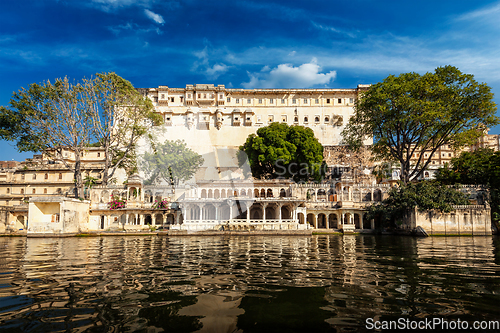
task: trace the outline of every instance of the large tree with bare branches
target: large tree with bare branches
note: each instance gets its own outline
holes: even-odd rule
[[[401,180],[405,183],[420,176],[430,163],[433,155],[441,145],[448,144],[457,149],[473,142],[484,133],[486,129],[499,123],[499,119],[495,114],[497,108],[492,100],[493,96],[490,86],[475,81],[473,75],[463,73],[453,66],[438,67],[434,73],[427,73],[423,75],[416,73],[405,73],[398,76],[389,75],[384,81],[371,86],[355,103],[355,113],[342,133],[345,143],[355,149],[361,146],[364,139],[373,137],[373,144],[370,148],[377,158],[399,162],[401,169]],[[419,152],[417,161],[412,164],[412,156],[416,156]]]
[[[10,103],[10,108],[0,107],[0,138],[16,142],[19,151],[46,152],[52,159],[61,161],[68,169],[74,171],[75,197],[83,197],[83,189],[81,155],[93,143],[103,147],[105,152],[103,183],[107,184],[117,168],[128,164],[135,165],[135,145],[141,136],[145,135],[149,124],[160,122],[160,118],[154,111],[151,101],[142,95],[127,81],[113,73],[102,73],[91,79],[84,79],[80,82],[72,83],[66,78],[56,80],[53,84],[49,81],[39,84],[33,83],[26,89],[22,88],[19,92],[13,94]],[[74,162],[62,156],[65,149],[74,153]]]
[[[81,154],[89,144],[91,137],[91,124],[88,111],[88,106],[85,102],[82,85],[72,83],[67,79],[57,79],[53,84],[49,81],[39,84],[31,84],[27,89],[23,88],[13,95],[10,102],[11,108],[0,107],[0,138],[15,141],[19,151],[44,151],[54,160],[61,161],[69,169],[74,172],[75,192],[75,197],[83,197],[83,185],[81,168]],[[74,163],[62,155],[65,148],[74,154]]]
[[[98,73],[95,78],[83,81],[83,85],[89,110],[89,114],[92,121],[92,135],[105,152],[105,159],[102,182],[106,186],[118,168],[124,168],[133,173],[137,168],[135,150],[138,140],[145,136],[152,139],[152,137],[148,132],[149,125],[159,125],[162,121],[161,116],[155,112],[151,100],[138,92],[130,82],[113,73]]]

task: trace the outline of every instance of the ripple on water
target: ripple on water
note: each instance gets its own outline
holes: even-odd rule
[[[123,237],[39,239],[0,238],[0,247],[4,250],[0,262],[0,323],[3,329],[15,332],[65,332],[69,331],[116,332],[144,330],[189,332],[198,330],[258,332],[271,330],[293,332],[357,331],[363,329],[366,318],[382,318],[440,316],[473,320],[496,319],[500,289],[499,266],[500,260],[498,239],[489,237],[433,238],[422,239],[393,237],[320,235],[311,237]]]

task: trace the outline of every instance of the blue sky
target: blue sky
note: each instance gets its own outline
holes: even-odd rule
[[[353,88],[360,84],[377,83],[388,75],[414,71],[420,73],[432,71],[439,66],[454,65],[464,72],[474,74],[478,81],[489,83],[495,94],[495,102],[500,103],[500,1],[432,0],[411,1],[357,0],[333,1],[316,0],[302,1],[204,1],[192,0],[176,1],[154,0],[26,0],[0,2],[0,105],[7,105],[13,92],[32,83],[67,76],[73,79],[88,77],[98,72],[115,72],[133,83],[134,87],[156,87],[160,85],[183,87],[187,84],[206,83],[223,84],[233,88],[286,87],[307,88],[316,87]],[[0,142],[0,160],[21,160],[33,154],[29,153],[18,154],[12,143]],[[500,134],[500,126],[489,133]]]

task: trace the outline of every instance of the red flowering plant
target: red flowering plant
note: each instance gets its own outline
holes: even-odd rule
[[[168,209],[169,207],[169,203],[168,199],[162,199],[161,201],[155,200],[155,202],[152,207],[154,209]]]
[[[126,208],[126,200],[120,199],[121,198],[115,199],[112,194],[111,199],[111,200],[108,204],[110,210],[114,210],[119,209]]]

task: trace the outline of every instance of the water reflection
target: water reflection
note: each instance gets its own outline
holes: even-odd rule
[[[333,236],[305,237],[155,237],[52,238],[48,239],[0,238],[0,246],[3,254],[0,258],[0,322],[2,329],[14,332],[56,332],[60,331],[97,332],[129,332],[145,330],[149,332],[264,332],[319,332],[361,330],[367,318],[388,319],[409,316],[418,318],[436,316],[466,320],[497,319],[499,285],[499,240],[491,237],[432,238],[420,239],[407,237]]]

